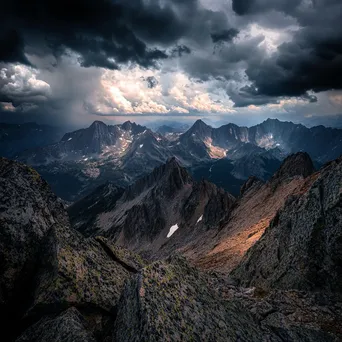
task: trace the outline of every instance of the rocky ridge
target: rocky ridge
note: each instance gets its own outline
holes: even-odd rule
[[[181,167],[179,163],[175,158],[171,158],[167,163],[157,168],[149,175],[142,178],[130,186],[123,192],[121,197],[112,202],[109,207],[106,203],[108,197],[99,189],[95,193],[76,203],[68,208],[72,224],[78,230],[88,235],[103,235],[110,238],[123,246],[131,248],[138,252],[148,253],[154,257],[168,254],[180,246],[185,245],[192,239],[198,238],[205,230],[217,227],[219,223],[229,212],[235,201],[234,197],[206,181],[195,182],[185,168]],[[82,215],[77,208],[89,208],[87,215]],[[170,233],[173,226],[177,230]],[[95,208],[102,208],[101,212]]]
[[[2,285],[0,313],[4,324],[3,336],[8,340],[45,342],[50,341],[228,341],[339,341],[342,337],[341,319],[342,313],[340,266],[340,199],[341,159],[332,162],[314,174],[306,155],[298,154],[286,160],[275,177],[265,184],[252,177],[242,189],[240,198],[227,208],[223,205],[209,221],[214,225],[196,227],[192,239],[197,233],[201,237],[184,246],[177,244],[181,227],[167,240],[177,242],[164,250],[169,257],[148,264],[139,256],[114,244],[103,236],[86,237],[70,227],[64,206],[35,171],[21,164],[4,159],[0,159],[0,183],[3,190],[0,200],[2,230],[0,236],[0,279],[7,279]],[[210,198],[219,198],[216,187],[204,181],[196,184],[175,160],[171,159],[167,164],[121,196],[129,202],[139,199],[165,198],[170,201],[175,195],[170,188],[191,190],[183,208],[184,220],[196,220],[198,201],[207,195],[208,216],[225,201],[211,203]],[[111,209],[111,195],[115,207],[122,199],[117,199],[118,189],[110,183],[102,188],[109,199],[104,202]],[[229,240],[245,248],[237,257],[226,244]],[[192,266],[181,256],[173,255],[173,251],[181,252],[192,262]],[[193,264],[208,270],[211,263],[211,272],[201,272]],[[218,254],[222,257],[219,263],[213,256]],[[222,253],[213,250],[226,246]],[[16,322],[16,331],[11,328],[12,321]],[[97,192],[97,201],[102,199],[101,192]],[[205,215],[197,224],[206,223]],[[152,233],[151,246],[157,240]],[[251,217],[244,221],[243,212]],[[190,215],[194,209],[196,216]]]
[[[234,270],[233,275],[241,284],[257,286],[267,288],[291,288],[301,290],[313,290],[340,292],[342,287],[341,268],[342,261],[341,257],[342,225],[340,221],[341,213],[341,193],[342,159],[340,158],[329,163],[318,173],[312,175],[295,194],[288,198],[283,208],[279,210],[262,237],[249,251],[239,266]]]

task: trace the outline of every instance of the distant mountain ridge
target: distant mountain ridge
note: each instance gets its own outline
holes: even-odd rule
[[[242,182],[252,175],[264,180],[268,179],[280,165],[282,160],[289,154],[301,151],[307,152],[316,163],[321,164],[338,157],[342,152],[342,130],[320,126],[309,128],[289,122],[282,122],[276,119],[269,119],[260,124],[249,128],[230,124],[215,128],[206,124],[201,120],[197,120],[190,129],[181,134],[173,134],[171,138],[130,121],[117,125],[107,125],[100,121],[96,121],[87,128],[65,134],[59,142],[38,148],[25,151],[17,156],[18,160],[35,167],[52,186],[58,195],[67,200],[72,201],[86,195],[98,186],[108,181],[115,182],[117,186],[126,187],[142,176],[150,173],[155,168],[174,156],[191,171],[196,179],[204,176],[212,182],[236,194]]]

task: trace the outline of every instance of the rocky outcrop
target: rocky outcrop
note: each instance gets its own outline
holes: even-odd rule
[[[287,341],[309,341],[313,342],[324,341],[337,341],[341,333],[334,323],[338,321],[341,316],[341,311],[335,298],[324,296],[319,299],[309,294],[293,292],[282,292],[262,293],[253,288],[243,289],[232,286],[223,278],[217,275],[211,276],[200,272],[191,266],[182,258],[178,256],[173,256],[164,261],[158,261],[148,266],[128,282],[122,294],[118,307],[118,313],[112,340],[119,341],[262,341],[270,341],[274,342]]]
[[[239,303],[225,302],[209,288],[203,275],[193,268],[188,266],[182,258],[176,257],[163,262],[156,262],[141,271],[126,287],[121,298],[118,309],[118,318],[115,324],[114,339],[119,342],[130,341],[217,341],[238,340],[253,341],[262,340],[262,332],[252,317]]]
[[[48,184],[40,178],[39,174],[31,168],[4,158],[0,158],[0,223],[1,227],[0,234],[0,313],[2,322],[7,326],[6,321],[14,320],[22,315],[25,308],[27,297],[32,289],[31,280],[36,270],[36,265],[39,258],[39,252],[46,236],[53,227],[66,225],[68,221],[67,216],[62,203],[55,195],[50,192]]]
[[[271,179],[271,182],[278,182],[278,183],[291,178],[297,176],[307,177],[312,174],[315,170],[313,163],[309,155],[305,152],[298,152],[287,157],[282,163],[278,171],[275,173]]]
[[[184,185],[193,183],[192,179],[188,172],[182,167],[181,168],[175,157],[172,157],[164,164],[159,167],[155,168],[152,173],[138,180],[133,184],[126,189],[123,197],[124,201],[131,200],[153,187],[157,186],[158,190],[154,191],[160,195],[167,197],[172,197],[173,194],[184,187]]]
[[[340,292],[342,287],[341,267],[342,261],[341,247],[342,249],[341,193],[342,159],[340,158],[328,164],[318,173],[314,174],[308,178],[293,196],[289,197],[283,209],[279,211],[262,237],[249,251],[243,261],[233,272],[234,278],[241,284],[245,286],[251,285],[266,288],[274,288]]]
[[[16,341],[19,342],[58,342],[62,341],[69,342],[95,342],[96,340],[88,330],[88,323],[76,308],[72,307],[58,315],[44,317],[25,331]]]
[[[113,246],[103,238],[85,238],[78,232],[70,228],[67,215],[62,203],[51,191],[46,182],[42,180],[38,173],[27,166],[2,158],[0,162],[0,184],[1,190],[0,206],[1,210],[0,255],[0,280],[1,284],[0,311],[3,328],[2,335],[6,341],[12,340],[26,327],[38,322],[33,332],[30,328],[22,335],[22,340],[44,341],[53,336],[68,336],[69,340],[93,340],[92,336],[103,339],[108,332],[106,326],[115,319],[115,308],[126,280],[136,273],[144,264],[143,260]],[[77,308],[87,321],[89,328],[86,334],[76,311],[68,311],[64,314],[60,313],[72,307]],[[50,326],[55,332],[42,332]],[[13,322],[16,322],[17,329],[12,330]]]
[[[35,171],[21,164],[0,159],[0,184],[3,192],[1,200],[0,265],[2,338],[6,341],[31,342],[64,341],[228,341],[291,341],[328,342],[341,340],[342,296],[340,225],[342,158],[327,165],[319,172],[306,177],[292,176],[273,191],[272,184],[259,185],[254,179],[237,202],[226,193],[205,181],[195,183],[173,159],[163,167],[164,172],[156,169],[148,188],[140,184],[136,190],[130,189],[133,199],[127,195],[120,210],[128,209],[128,203],[138,207],[165,199],[161,212],[166,219],[171,214],[165,210],[178,208],[177,216],[189,225],[182,224],[166,238],[162,233],[145,245],[147,238],[135,231],[140,246],[151,249],[157,257],[179,249],[185,254],[192,241],[199,249],[213,242],[208,237],[227,238],[236,242],[237,237],[249,233],[248,226],[240,226],[243,208],[249,207],[249,213],[257,212],[255,203],[260,203],[269,211],[272,204],[276,208],[275,196],[290,188],[285,205],[273,219],[270,226],[231,275],[215,273],[203,273],[188,263],[185,258],[175,255],[149,264],[133,252],[117,246],[103,236],[85,238],[82,234],[70,228],[63,204],[51,193],[50,189]],[[114,211],[120,201],[115,198],[117,189],[108,184],[102,188],[108,196],[114,195]],[[132,216],[137,222],[143,218],[139,209],[133,209]],[[233,220],[239,224],[240,230],[234,230]],[[156,214],[153,207],[148,206],[151,215]],[[175,186],[175,194],[170,193],[170,186]],[[101,191],[95,197],[101,201]],[[109,209],[112,203],[104,201]],[[263,196],[270,196],[268,203]]]

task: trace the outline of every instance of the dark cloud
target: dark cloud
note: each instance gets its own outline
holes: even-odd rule
[[[184,55],[189,54],[191,53],[191,49],[187,46],[185,45],[179,45],[173,48],[172,48],[171,52],[171,56],[174,57],[180,57]]]
[[[184,38],[197,39],[202,33],[193,31],[194,26],[199,24],[200,19],[206,19],[201,30],[208,35],[212,25],[217,25],[219,30],[224,30],[226,24],[217,12],[204,10],[197,0],[191,0],[183,1],[173,0],[163,3],[156,1],[132,0],[128,1],[120,0],[91,0],[87,1],[79,0],[62,0],[55,2],[39,0],[35,0],[28,2],[24,0],[7,0],[0,12],[0,32],[13,32],[5,37],[6,44],[2,44],[0,60],[7,61],[27,62],[23,52],[28,50],[32,53],[39,54],[50,52],[56,55],[64,53],[68,47],[80,55],[80,61],[83,67],[96,66],[112,69],[117,69],[119,65],[131,62],[146,67],[156,66],[156,61],[168,58],[165,49],[177,45],[172,51],[171,57],[190,53],[190,48],[177,42]]]
[[[39,53],[47,47],[57,54],[69,48],[81,55],[81,61],[84,66],[98,66],[115,69],[119,63],[133,62],[146,67],[155,65],[155,60],[168,58],[162,48],[156,48],[155,44],[161,45],[176,42],[184,33],[186,26],[179,18],[171,6],[161,6],[154,2],[147,3],[141,0],[123,1],[112,1],[102,0],[98,1],[62,0],[55,2],[49,2],[41,0],[34,0],[29,3],[23,0],[8,1],[1,9],[0,18],[0,32],[17,32],[6,36],[6,45],[2,45],[2,51],[0,56],[3,61],[14,61],[23,62],[24,46],[28,46],[32,51]]]
[[[15,29],[10,29],[6,30],[0,31],[0,61],[9,62],[18,62],[29,65],[30,64],[25,56],[23,52],[24,48],[24,44],[22,38],[19,34]]]
[[[219,51],[213,55],[203,55],[192,56],[192,58],[185,61],[183,63],[185,69],[190,76],[201,81],[207,81],[211,79],[215,79],[230,82],[228,81],[241,79],[241,75],[236,71],[240,68],[240,63],[248,64],[253,63],[254,58],[257,62],[263,58],[264,58],[264,53],[258,48],[259,44],[263,42],[265,36],[259,35],[260,36],[246,38],[237,43],[227,44],[221,47]]]
[[[254,59],[248,65],[246,73],[253,86],[240,90],[242,94],[248,95],[252,100],[253,96],[258,104],[258,97],[301,97],[313,103],[317,98],[307,93],[311,91],[316,92],[337,89],[342,89],[342,2],[334,0],[318,0],[309,5],[294,0],[292,1],[234,1],[233,8],[240,14],[255,12],[261,10],[276,9],[285,11],[293,16],[301,26],[290,41],[279,46],[276,53],[271,56],[266,56],[258,60]],[[235,105],[245,105],[244,101]]]
[[[230,29],[215,33],[212,33],[211,36],[213,43],[227,42],[231,42],[238,34],[239,32],[238,30],[234,28],[230,28]]]
[[[239,15],[253,14],[257,13],[261,13],[266,11],[275,10],[280,11],[286,13],[293,13],[296,9],[301,4],[303,0],[232,0],[232,6],[233,10]]]

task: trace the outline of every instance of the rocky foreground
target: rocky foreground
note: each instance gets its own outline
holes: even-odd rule
[[[332,162],[318,172],[314,172],[306,155],[302,154],[284,162],[283,167],[267,185],[251,178],[243,189],[242,197],[235,200],[208,185],[205,186],[207,196],[202,203],[200,186],[183,174],[177,189],[186,203],[202,206],[204,219],[194,222],[190,232],[195,235],[197,222],[202,240],[207,236],[216,236],[214,250],[209,240],[202,242],[208,245],[197,250],[191,241],[186,245],[172,244],[172,238],[180,241],[181,227],[167,240],[170,245],[166,250],[172,255],[152,262],[144,260],[136,254],[112,243],[120,238],[128,248],[131,242],[135,250],[139,249],[131,231],[125,235],[129,221],[120,208],[126,208],[134,215],[132,200],[142,194],[153,204],[153,195],[174,199],[164,175],[156,171],[146,189],[144,185],[126,190],[111,187],[102,189],[114,201],[104,200],[105,208],[113,213],[119,224],[110,226],[106,235],[88,215],[79,225],[87,237],[70,226],[69,219],[63,204],[51,191],[46,182],[31,168],[4,158],[0,159],[0,317],[2,324],[2,341],[119,341],[342,341],[342,300],[341,295],[342,235],[341,216],[342,158]],[[244,239],[250,249],[238,258],[235,249],[227,243],[230,237],[238,236],[237,224],[241,234],[252,229],[261,234],[251,242]],[[222,213],[222,220],[211,216],[212,194],[218,194],[230,214]],[[169,227],[164,224],[160,230],[140,236],[144,243],[142,249],[146,249],[147,238],[153,246],[154,234],[166,234]],[[282,195],[283,200],[262,209],[255,204],[262,198],[267,205],[267,198],[275,199],[274,194]],[[189,217],[180,209],[182,224],[200,219],[195,209]],[[179,179],[177,165],[167,171],[176,183]],[[252,222],[262,219],[262,213],[269,213],[267,218],[259,228]],[[252,221],[243,222],[241,212],[243,208]],[[156,186],[155,179],[163,179],[164,187]],[[163,248],[159,245],[154,251],[157,256]],[[234,262],[227,267],[223,267],[231,258]],[[183,253],[190,261],[179,255],[173,252]],[[96,207],[97,216],[101,214],[101,208]],[[188,191],[185,196],[182,190],[184,186]],[[211,260],[214,266],[207,267]],[[192,192],[195,199],[190,202]],[[87,202],[88,207],[95,203]]]

